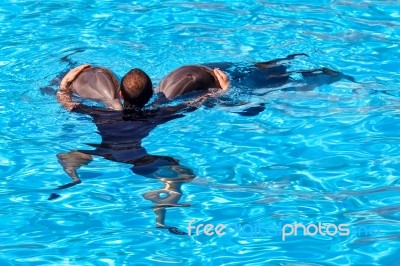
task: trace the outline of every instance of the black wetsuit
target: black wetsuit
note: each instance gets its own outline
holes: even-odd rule
[[[129,115],[128,119],[123,117],[123,111],[115,111],[102,108],[90,107],[83,105],[79,105],[73,112],[84,113],[90,115],[96,125],[98,132],[102,139],[101,144],[87,144],[97,149],[91,150],[78,150],[87,154],[101,156],[112,161],[133,164],[132,171],[137,174],[147,176],[158,170],[162,166],[180,165],[177,159],[167,156],[150,155],[142,145],[142,140],[149,135],[152,130],[158,126],[174,119],[185,116],[182,112],[195,110],[185,106],[171,107],[167,107],[147,112],[139,112]]]

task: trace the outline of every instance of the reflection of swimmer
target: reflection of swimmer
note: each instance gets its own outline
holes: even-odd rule
[[[180,173],[178,177],[162,177],[158,179],[164,184],[164,187],[160,189],[150,191],[142,195],[144,198],[154,203],[153,210],[156,215],[156,227],[161,228],[167,229],[171,232],[175,234],[187,234],[175,227],[167,226],[165,222],[167,208],[176,207],[188,207],[191,205],[187,204],[178,203],[181,198],[183,194],[181,188],[184,183],[193,181],[194,175],[188,174],[181,171],[183,169],[175,169],[175,171]]]

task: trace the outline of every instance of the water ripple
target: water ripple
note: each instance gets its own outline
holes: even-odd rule
[[[398,4],[390,0],[374,1],[321,0],[317,3],[293,1],[244,1],[192,2],[175,0],[138,2],[108,1],[73,1],[67,5],[55,0],[41,2],[28,0],[23,2],[12,1],[0,7],[0,46],[0,171],[1,175],[0,264],[97,265],[165,264],[232,265],[240,264],[302,265],[347,264],[396,265],[398,260],[399,192],[399,98],[400,64],[399,60],[400,18]],[[86,143],[99,143],[100,137],[90,119],[63,111],[52,95],[41,95],[39,88],[46,85],[59,73],[70,66],[60,58],[68,55],[73,62],[107,66],[120,76],[133,67],[140,67],[149,73],[155,84],[168,72],[181,65],[220,61],[243,62],[263,61],[301,52],[311,56],[293,61],[290,70],[327,66],[355,77],[357,83],[342,81],[308,92],[259,89],[259,96],[246,98],[238,88],[231,88],[232,97],[266,105],[267,109],[256,117],[242,117],[235,113],[245,107],[202,109],[156,128],[142,143],[151,154],[173,156],[196,173],[196,178],[183,186],[182,207],[167,208],[166,223],[187,232],[189,221],[194,219],[199,223],[245,224],[314,223],[321,222],[350,224],[350,236],[297,236],[282,242],[282,235],[258,235],[240,234],[218,237],[173,235],[164,229],[156,229],[156,216],[152,204],[142,196],[163,187],[162,181],[133,175],[128,165],[115,163],[98,158],[80,170],[83,183],[68,190],[58,191],[60,197],[52,201],[47,200],[52,189],[69,181],[57,161],[56,153],[88,147]]]

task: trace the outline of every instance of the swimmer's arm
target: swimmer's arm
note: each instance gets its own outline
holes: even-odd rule
[[[162,109],[163,113],[167,113],[172,114],[170,113],[187,112],[191,112],[198,109],[206,100],[215,97],[219,95],[221,93],[215,92],[209,92],[193,100],[184,102],[178,105],[165,107]],[[228,89],[230,83],[229,78],[227,74],[218,69],[214,69],[214,71],[215,75],[220,83],[222,90],[225,91]]]
[[[198,109],[206,100],[214,97],[218,95],[218,93],[213,92],[209,92],[193,100],[184,102],[183,105],[187,107],[190,107]]]
[[[192,100],[188,101],[186,101],[176,106],[171,106],[167,108],[169,108],[168,111],[177,113],[178,112],[191,112],[197,110],[205,101],[218,95],[218,93],[213,92],[209,92]]]
[[[59,87],[59,91],[57,93],[57,99],[62,105],[66,110],[71,111],[81,105],[80,103],[74,102],[72,100],[72,95],[71,84],[82,71],[90,66],[89,64],[85,64],[80,66],[79,66],[69,71],[65,77],[62,80]]]

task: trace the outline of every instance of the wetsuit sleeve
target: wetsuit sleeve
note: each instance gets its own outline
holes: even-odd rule
[[[181,104],[174,106],[161,107],[160,110],[160,114],[167,117],[169,116],[173,118],[173,119],[181,117],[185,116],[184,115],[183,113],[193,112],[194,111],[198,109],[198,106],[197,106],[184,103],[182,104]]]

